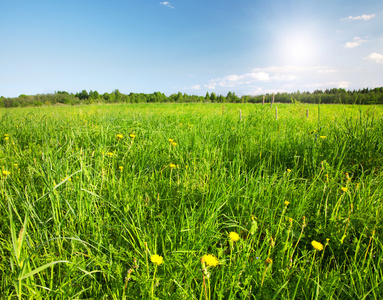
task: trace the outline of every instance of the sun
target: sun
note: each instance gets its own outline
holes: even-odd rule
[[[300,31],[288,31],[281,39],[281,43],[280,54],[285,64],[292,65],[309,65],[314,64],[317,58],[319,53],[319,48],[316,39],[314,35],[309,33],[310,32]]]

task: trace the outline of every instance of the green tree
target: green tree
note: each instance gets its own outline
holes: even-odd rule
[[[82,90],[78,95],[78,97],[80,100],[84,100],[89,98],[89,95],[87,91],[86,90]]]

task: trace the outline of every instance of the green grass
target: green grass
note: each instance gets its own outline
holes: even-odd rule
[[[52,107],[0,110],[0,196],[0,293],[4,299],[148,299],[380,299],[383,294],[382,196],[383,186],[383,109],[378,106],[305,105],[297,104],[267,106],[246,104],[138,104],[71,107]],[[209,253],[219,260],[218,266],[209,266],[200,259]],[[161,255],[165,261],[158,266],[150,261],[153,254]],[[236,242],[229,241],[229,232],[237,232],[241,239]],[[315,240],[325,246],[322,251],[315,250],[311,243]],[[275,118],[275,106],[278,106],[278,119]]]

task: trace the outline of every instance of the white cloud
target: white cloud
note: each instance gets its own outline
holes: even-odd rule
[[[171,3],[166,1],[164,2],[160,2],[160,4],[173,9],[175,8],[170,4]]]
[[[377,63],[383,64],[383,54],[375,53],[376,52],[372,53],[369,56],[365,57],[365,59],[370,60],[372,60],[376,62]]]
[[[299,80],[307,76],[307,74],[325,74],[338,72],[336,70],[323,66],[309,67],[305,67],[290,65],[285,66],[273,66],[262,68],[255,68],[253,72],[237,75],[239,74],[233,74],[229,75],[219,78],[215,78],[208,81],[209,82],[203,86],[209,89],[214,89],[218,87],[231,87],[250,86],[261,83],[284,82],[291,82],[295,80]]]
[[[351,82],[343,80],[338,80],[340,81],[327,81],[319,83],[319,82],[315,83],[297,84],[286,84],[282,86],[282,87],[288,91],[305,90],[318,90],[316,89],[323,90],[334,87],[337,88],[341,88],[348,89],[350,86]]]
[[[359,37],[354,37],[353,41],[349,42],[348,42],[343,46],[346,48],[354,48],[358,46],[362,43],[367,41],[368,40],[363,40]]]
[[[366,20],[366,21],[371,19],[376,16],[374,15],[376,14],[364,15],[366,14],[359,16],[350,16],[346,18],[340,19],[343,20]]]
[[[201,88],[201,86],[199,85],[195,85],[189,88],[195,90],[200,90]]]

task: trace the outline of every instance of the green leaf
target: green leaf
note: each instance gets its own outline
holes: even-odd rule
[[[25,240],[27,228],[27,224],[29,219],[28,216],[28,214],[26,214],[23,226],[19,233],[19,236],[17,241],[18,247],[17,251],[18,249],[17,257],[19,260],[21,252],[23,244]]]
[[[58,263],[70,263],[70,261],[67,261],[64,260],[60,261],[55,261],[44,265],[28,273],[23,275],[19,280],[22,280],[31,276],[42,271],[47,268]]]

